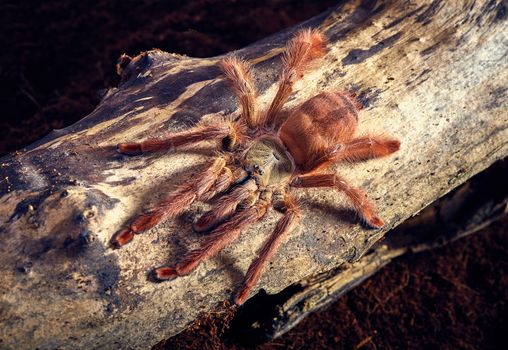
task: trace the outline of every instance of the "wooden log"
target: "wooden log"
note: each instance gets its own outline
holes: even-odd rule
[[[235,113],[236,104],[215,63],[222,57],[195,59],[154,50],[140,54],[132,60],[124,56],[118,69],[123,81],[118,88],[109,90],[97,108],[77,124],[55,132],[27,148],[0,160],[0,210],[0,343],[3,348],[145,348],[184,329],[200,312],[212,309],[219,301],[229,298],[263,241],[271,231],[279,214],[271,213],[217,257],[204,263],[192,275],[162,284],[148,282],[145,273],[155,266],[173,262],[200,240],[199,235],[192,233],[191,222],[207,204],[194,204],[186,214],[157,226],[121,250],[110,250],[108,240],[138,212],[155,204],[169,191],[188,177],[213,153],[211,144],[175,153],[126,157],[114,153],[117,142],[134,141],[189,127],[200,120]],[[360,132],[385,132],[402,140],[402,149],[392,157],[338,168],[340,172],[367,190],[387,224],[383,230],[367,230],[341,203],[341,194],[310,189],[300,192],[305,204],[303,225],[280,250],[257,286],[272,294],[297,281],[358,259],[387,231],[508,153],[507,78],[507,7],[504,1],[377,1],[350,1],[301,25],[321,28],[329,38],[330,50],[320,66],[302,79],[288,105],[292,107],[325,89],[356,91],[366,108],[360,114]],[[266,105],[274,93],[282,46],[297,28],[291,28],[237,52],[254,63],[261,104]]]
[[[495,221],[508,216],[508,184],[505,180],[508,169],[508,159],[504,159],[489,167],[423,210],[416,216],[410,218],[396,228],[390,231],[357,261],[343,264],[337,268],[303,279],[276,294],[266,295],[261,294],[254,298],[233,316],[228,325],[227,335],[236,341],[255,343],[278,337],[291,329],[308,315],[332,303],[398,257],[405,254],[416,253],[445,245],[458,239],[480,231]],[[225,309],[218,309],[215,313],[220,312],[224,313]],[[207,315],[202,315],[205,322]],[[171,347],[169,339],[167,346]],[[263,310],[262,314],[256,310]]]

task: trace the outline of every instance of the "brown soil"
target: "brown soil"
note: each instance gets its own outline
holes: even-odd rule
[[[157,47],[167,51],[201,57],[215,55],[235,49],[320,13],[338,1],[318,1],[261,0],[249,1],[228,0],[162,1],[151,0],[131,1],[95,1],[92,6],[87,2],[53,0],[40,2],[10,1],[0,3],[0,48],[0,100],[3,110],[0,126],[3,136],[0,140],[0,155],[19,149],[40,138],[51,130],[69,125],[91,112],[99,100],[100,90],[118,84],[113,67],[121,53],[136,54],[141,51]],[[508,348],[502,333],[508,330],[503,321],[507,320],[507,277],[508,218],[481,232],[439,250],[401,258],[327,309],[310,317],[282,338],[260,345],[259,349],[292,348],[463,348],[467,349]],[[242,348],[228,336],[228,315],[221,314],[199,321],[188,331],[168,341],[164,346],[168,349]]]

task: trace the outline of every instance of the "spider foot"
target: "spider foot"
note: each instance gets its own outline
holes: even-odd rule
[[[247,298],[247,297],[249,293],[250,289],[242,288],[243,289],[239,290],[235,296],[233,302],[234,300],[235,305],[239,306],[243,304]]]
[[[156,282],[160,282],[174,279],[174,278],[178,277],[178,274],[176,268],[167,266],[161,266],[163,267],[156,268],[151,272],[149,277],[152,281]]]
[[[122,154],[129,155],[138,155],[142,154],[141,144],[137,143],[119,143],[117,146],[117,152]]]
[[[365,222],[371,227],[377,229],[379,229],[383,227],[385,223],[384,222],[381,218],[375,215],[372,216],[368,218],[365,218]]]
[[[400,141],[398,140],[388,140],[385,144],[387,154],[390,154],[395,152],[400,149]]]
[[[114,235],[110,241],[110,245],[114,248],[117,249],[132,241],[133,238],[135,234],[130,228],[127,228],[123,230]]]

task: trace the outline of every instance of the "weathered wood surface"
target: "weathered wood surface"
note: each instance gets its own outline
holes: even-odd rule
[[[230,325],[230,333],[238,334],[253,341],[259,341],[275,338],[288,331],[308,315],[330,304],[378,271],[396,258],[407,253],[414,253],[438,247],[481,230],[493,222],[508,215],[508,182],[504,181],[508,172],[508,159],[505,158],[474,177],[399,226],[388,233],[356,262],[343,264],[335,269],[304,279],[275,295],[264,296],[250,303],[235,316]],[[263,314],[256,313],[255,309],[264,309]]]
[[[212,144],[166,155],[147,155],[129,158],[115,154],[114,145],[119,142],[139,139],[190,126],[202,119],[235,112],[235,102],[215,63],[221,58],[195,59],[156,51],[140,55],[120,71],[125,79],[118,89],[111,89],[93,113],[71,127],[56,131],[36,144],[1,160],[0,205],[0,348],[145,348],[182,330],[195,317],[230,296],[266,236],[270,233],[279,214],[273,212],[217,257],[206,262],[192,275],[162,284],[147,282],[146,272],[156,265],[172,262],[200,240],[191,230],[191,221],[206,205],[194,204],[187,214],[158,226],[117,252],[107,247],[110,237],[139,211],[154,204],[183,179],[190,177],[204,160],[212,154]],[[366,230],[349,210],[344,210],[339,193],[314,189],[300,192],[305,204],[303,226],[283,246],[257,286],[272,293],[302,279],[356,260],[386,232],[485,167],[508,154],[507,109],[508,47],[507,4],[502,1],[363,1],[347,2],[303,25],[322,28],[330,39],[330,50],[321,65],[301,81],[289,105],[293,106],[325,89],[356,90],[366,107],[361,113],[360,131],[385,131],[403,141],[401,151],[388,158],[337,169],[368,191],[388,225],[381,231]],[[265,104],[273,96],[282,46],[296,27],[238,51],[256,65],[261,104]]]

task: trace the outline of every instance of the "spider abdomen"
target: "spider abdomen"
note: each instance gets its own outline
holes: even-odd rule
[[[333,146],[344,142],[352,138],[358,123],[358,114],[359,104],[350,96],[341,92],[322,92],[300,105],[290,112],[289,116],[282,126],[280,132],[280,138],[294,159],[296,165],[300,167],[304,168],[323,156],[325,152]]]

